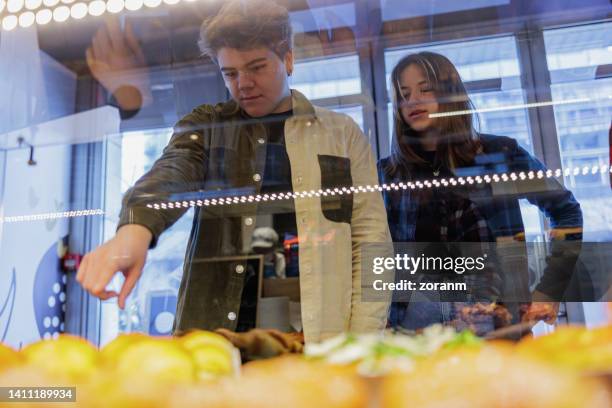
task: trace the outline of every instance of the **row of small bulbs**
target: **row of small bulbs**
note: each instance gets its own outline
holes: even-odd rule
[[[0,217],[0,223],[10,223],[30,221],[40,221],[54,219],[70,218],[86,216],[100,215],[104,215],[106,213],[100,209],[93,209],[91,210],[65,211],[63,212],[46,213],[29,215],[12,216],[4,217]]]
[[[589,167],[589,166],[561,169],[533,172],[505,173],[471,177],[463,177],[444,179],[436,179],[406,183],[402,182],[370,186],[354,186],[314,191],[292,192],[273,194],[254,195],[233,197],[223,197],[215,199],[180,201],[161,203],[147,204],[148,208],[159,210],[232,204],[291,199],[307,198],[369,192],[413,189],[436,188],[441,186],[489,183],[495,183],[520,180],[530,180],[564,176],[612,173],[612,166],[601,165]],[[100,209],[84,210],[4,217],[0,217],[0,223],[11,223],[99,215],[105,215],[104,211]]]
[[[272,201],[292,199],[298,199],[349,194],[355,194],[367,192],[377,192],[399,190],[433,188],[463,185],[469,185],[487,183],[487,184],[521,180],[521,181],[548,178],[575,175],[579,175],[612,173],[612,166],[601,165],[603,166],[589,166],[553,170],[505,173],[471,177],[444,178],[412,182],[403,182],[379,185],[355,186],[305,191],[229,197],[223,197],[212,199],[167,202],[147,204],[149,209],[161,210],[208,206],[229,205],[234,204]]]
[[[54,21],[60,23],[72,18],[76,20],[84,19],[87,15],[97,17],[107,12],[115,14],[125,10],[136,11],[144,7],[153,8],[157,7],[164,3],[170,5],[178,4],[181,0],[93,0],[87,3],[74,0],[7,0],[0,0],[0,16],[5,7],[9,14],[3,16],[1,26],[3,30],[8,31],[12,30],[19,26],[25,28],[32,26],[33,24],[44,25]],[[25,7],[26,11],[21,12]]]

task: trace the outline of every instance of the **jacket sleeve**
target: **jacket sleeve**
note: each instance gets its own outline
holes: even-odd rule
[[[579,204],[576,200],[572,193],[563,186],[554,178],[545,178],[545,183],[542,188],[532,192],[525,193],[524,197],[532,204],[537,206],[546,215],[550,222],[552,228],[582,228],[583,224],[582,212]],[[512,157],[513,167],[517,167],[519,171],[531,171],[535,172],[547,170],[543,164],[521,147],[513,139],[513,153]]]
[[[147,207],[147,204],[161,203],[177,199],[175,195],[200,189],[204,179],[205,163],[206,159],[207,127],[211,122],[211,115],[206,112],[204,107],[199,107],[179,121],[175,126],[173,136],[160,157],[148,172],[139,179],[125,194],[123,198],[118,229],[127,224],[138,224],[146,227],[153,233],[151,248],[155,246],[160,235],[182,216],[186,212],[186,208],[163,209],[159,210]]]
[[[549,251],[550,255],[546,257],[546,262],[542,278],[536,287],[537,290],[547,295],[552,299],[557,301],[561,300],[571,281],[574,274],[575,268],[581,249],[583,218],[581,209],[573,194],[554,178],[544,178],[544,185],[535,191],[526,193],[524,197],[532,204],[537,206],[547,217],[553,229],[567,229],[568,235],[563,235],[551,241]],[[538,172],[547,170],[544,165],[513,141],[514,145],[514,162],[519,165],[519,170]]]
[[[372,268],[362,263],[364,253],[375,251],[375,256],[393,256],[393,251],[382,194],[378,191],[372,192],[361,192],[354,194],[351,224],[352,250],[352,278],[353,289],[351,303],[350,331],[355,332],[364,332],[381,330],[386,326],[387,318],[391,297],[391,293],[373,293],[371,282],[373,277]],[[347,118],[349,122],[346,132],[350,132],[350,151],[351,171],[353,186],[358,187],[374,186],[378,184],[377,169],[370,145],[358,126],[351,119]],[[387,276],[385,280],[393,282],[394,276]],[[362,272],[368,275],[362,277]]]

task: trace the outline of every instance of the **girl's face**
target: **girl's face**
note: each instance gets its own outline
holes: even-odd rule
[[[402,71],[399,82],[400,92],[400,112],[405,122],[416,132],[420,133],[431,129],[435,123],[435,118],[430,118],[429,114],[438,113],[439,106],[434,93],[432,85],[427,79],[421,67],[415,64],[411,64]]]

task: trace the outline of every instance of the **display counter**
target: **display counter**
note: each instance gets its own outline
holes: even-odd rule
[[[606,381],[610,374],[612,278],[612,199],[610,141],[612,109],[612,7],[608,0],[556,1],[501,0],[471,1],[327,0],[0,0],[0,345],[0,386],[17,388],[12,400],[50,397],[27,387],[69,387],[51,394],[57,406],[110,407],[233,407],[242,406],[317,407],[499,407],[609,406]],[[14,404],[4,398],[10,390],[0,388],[0,407]]]
[[[142,335],[123,335],[100,350],[80,339],[68,336],[31,345],[18,352],[4,346],[0,349],[0,406],[11,406],[16,402],[33,403],[55,401],[53,406],[114,407],[260,407],[279,406],[344,408],[465,406],[478,407],[610,407],[612,403],[612,356],[609,351],[612,333],[610,326],[589,330],[577,327],[561,328],[553,334],[536,338],[526,338],[517,343],[481,340],[468,331],[459,333],[441,326],[431,326],[418,335],[409,335],[394,333],[361,335],[343,334],[317,344],[308,344],[302,353],[299,338],[272,331],[262,331],[236,335],[231,333],[193,332],[179,338],[153,338]],[[258,359],[240,365],[240,351]]]

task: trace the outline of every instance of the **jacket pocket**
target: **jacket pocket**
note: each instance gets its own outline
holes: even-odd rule
[[[352,185],[352,180],[350,163],[350,159],[345,157],[328,155],[317,155],[321,173],[321,187],[324,191],[329,189],[333,191],[335,188],[342,189],[342,187],[350,188]],[[329,221],[351,223],[353,205],[353,195],[345,193],[341,194],[336,193],[335,195],[326,194],[321,196],[321,206],[324,215]]]
[[[247,270],[247,263],[238,257],[201,258],[191,257],[187,261],[179,291],[175,330],[180,333],[191,329],[214,330],[218,328],[224,328],[235,330],[239,315],[241,298],[245,278],[244,274]]]

